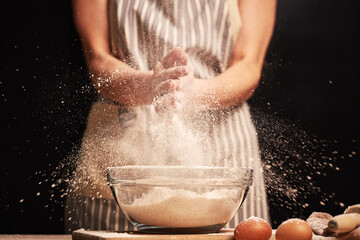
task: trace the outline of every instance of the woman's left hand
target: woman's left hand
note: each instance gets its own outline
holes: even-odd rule
[[[184,82],[188,82],[193,76],[191,69],[187,65],[188,61],[188,57],[180,47],[175,47],[171,52],[161,59],[154,70],[154,74],[160,74],[171,69],[183,66],[187,66],[188,74],[182,76],[176,79],[170,79],[166,82],[162,82],[155,87],[156,91],[163,93],[156,96],[153,101],[153,104],[157,113],[162,116],[171,115],[182,108],[182,104],[184,100],[184,95],[182,91],[183,90]],[[165,87],[168,91],[162,91]]]

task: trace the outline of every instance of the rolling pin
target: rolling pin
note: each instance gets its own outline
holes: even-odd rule
[[[340,233],[350,232],[360,226],[360,204],[359,204],[348,207],[345,211],[344,214],[338,215],[334,217],[328,222],[328,226],[327,229],[333,232]]]

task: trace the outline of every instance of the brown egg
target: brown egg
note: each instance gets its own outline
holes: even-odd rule
[[[276,240],[311,240],[312,238],[312,230],[308,223],[305,221],[301,219],[296,218],[292,218],[285,221],[277,228],[275,235]]]
[[[264,219],[257,217],[251,217],[247,219],[246,219],[236,226],[234,233],[235,240],[269,240],[272,234],[272,229],[269,223],[267,223]]]

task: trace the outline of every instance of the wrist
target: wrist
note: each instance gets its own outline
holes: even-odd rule
[[[193,79],[193,80],[190,85],[187,85],[184,90],[186,104],[189,109],[196,110],[202,110],[215,107],[217,101],[215,100],[216,84],[216,80],[214,79]]]
[[[141,71],[137,71],[135,79],[139,86],[135,87],[137,90],[136,98],[141,99],[142,99],[141,104],[145,104],[148,105],[152,103],[153,101],[153,93],[151,83],[151,81],[153,73],[152,71],[144,71],[146,72]]]

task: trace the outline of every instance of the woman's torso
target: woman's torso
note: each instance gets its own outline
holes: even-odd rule
[[[184,159],[190,154],[206,152],[206,164],[225,166],[242,166],[258,168],[260,163],[258,153],[256,135],[251,119],[248,107],[246,103],[224,111],[210,111],[195,118],[196,124],[190,124],[197,129],[189,127],[190,136],[185,134],[185,140],[180,138],[164,138],[156,131],[162,125],[157,123],[157,117],[152,105],[124,108],[102,99],[95,103],[91,111],[83,142],[81,156],[82,163],[78,166],[77,189],[84,195],[111,198],[111,194],[106,184],[105,171],[106,167],[113,165],[144,164],[163,164],[158,157],[162,154],[168,157],[166,151],[177,144],[173,143],[166,148],[166,144],[172,141],[187,142],[198,144],[202,150],[191,148],[191,143],[177,149],[186,155],[176,162],[182,164]],[[176,46],[180,46],[189,56],[189,63],[197,77],[209,78],[222,72],[227,68],[233,44],[231,17],[229,13],[228,1],[208,0],[195,1],[191,0],[178,1],[150,0],[109,0],[109,26],[111,47],[113,55],[135,68],[143,71],[153,69],[159,59]],[[186,162],[186,164],[202,164],[202,162]],[[199,137],[199,131],[201,134],[199,143],[193,136]],[[166,132],[166,136],[171,135],[171,130]]]

